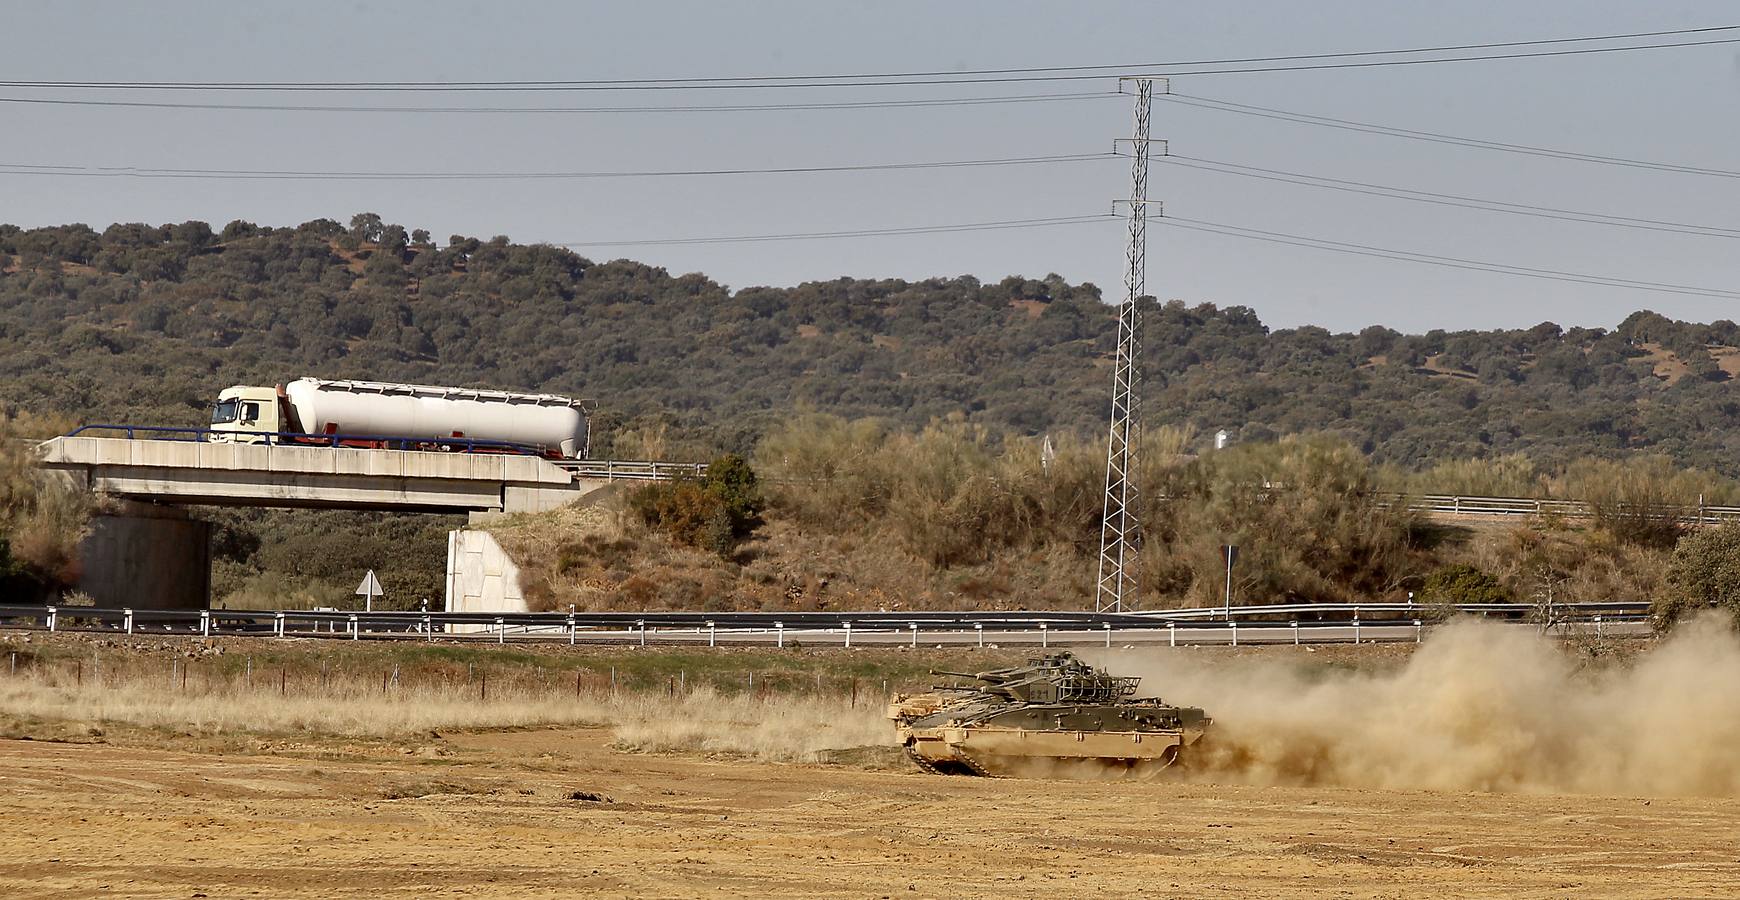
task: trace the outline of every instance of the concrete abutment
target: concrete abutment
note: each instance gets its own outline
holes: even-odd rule
[[[179,508],[127,503],[112,511],[93,516],[90,531],[80,546],[81,572],[78,589],[92,598],[98,607],[152,609],[200,609],[209,606],[211,577],[211,524],[192,518]]]

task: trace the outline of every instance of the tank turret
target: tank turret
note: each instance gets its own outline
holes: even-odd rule
[[[1211,721],[1200,708],[1171,706],[1156,698],[1135,698],[1140,678],[1113,675],[1082,662],[1067,651],[1031,658],[1024,665],[973,673],[931,671],[933,675],[970,679],[976,686],[939,686],[929,693],[894,696],[889,711],[906,754],[922,769],[934,773],[1018,776],[1127,774],[1146,775],[1176,763],[1183,750],[1199,742]]]

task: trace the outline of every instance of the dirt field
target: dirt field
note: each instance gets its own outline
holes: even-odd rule
[[[947,779],[908,773],[892,760],[857,759],[850,765],[786,765],[613,751],[604,728],[447,734],[417,742],[304,747],[266,742],[242,753],[0,740],[0,896],[15,897],[561,897],[581,895],[686,896],[1023,896],[1285,897],[1524,896],[1729,897],[1740,883],[1740,804],[1735,801],[1237,786]]]

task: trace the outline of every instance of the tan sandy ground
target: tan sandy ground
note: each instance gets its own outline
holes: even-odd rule
[[[815,896],[1494,897],[1728,897],[1740,892],[1740,803],[1729,801],[965,779],[835,766],[780,765],[613,752],[602,729],[448,735],[421,748],[355,744],[317,759],[285,745],[229,754],[24,741],[0,741],[0,897],[316,897]],[[576,790],[604,795],[610,802],[569,799]]]

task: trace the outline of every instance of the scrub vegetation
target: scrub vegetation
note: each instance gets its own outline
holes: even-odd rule
[[[1004,606],[1081,605],[1092,585],[1113,319],[1097,287],[1058,278],[849,280],[738,289],[626,260],[595,261],[558,247],[428,233],[366,214],[281,228],[238,222],[0,228],[0,415],[10,436],[49,420],[200,425],[218,389],[311,375],[542,390],[598,399],[594,449],[599,456],[704,460],[735,453],[761,474],[764,507],[697,482],[643,492],[609,528],[559,536],[549,557],[531,560],[544,603],[628,607]],[[1660,596],[1677,529],[1655,509],[1740,500],[1740,412],[1728,383],[1740,370],[1740,325],[1683,323],[1641,311],[1611,329],[1558,327],[1404,335],[1377,325],[1355,333],[1267,328],[1249,308],[1145,300],[1144,593],[1161,604],[1213,601],[1220,545],[1244,548],[1234,590],[1245,600],[1358,600],[1421,590],[1439,569],[1471,566],[1482,578],[1439,577],[1433,589],[1527,598],[1544,589],[1584,596]],[[398,607],[437,595],[447,518],[279,511],[220,515],[214,585],[221,602],[239,605],[324,605],[348,597],[362,569],[376,567]],[[52,591],[75,576],[80,512],[35,488],[5,488],[0,579]],[[1593,523],[1539,521],[1479,532],[1427,527],[1370,500],[1370,489],[1585,498],[1597,504]],[[1235,440],[1230,452],[1206,453],[1221,428]]]

